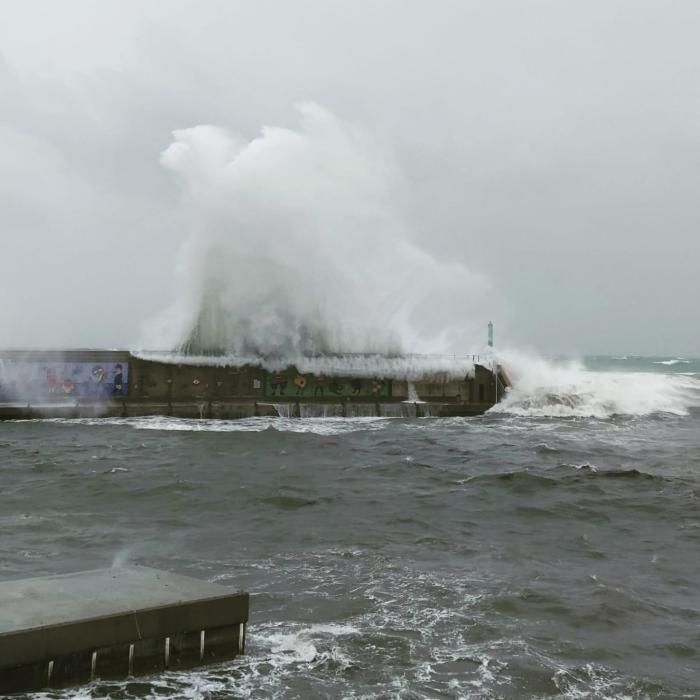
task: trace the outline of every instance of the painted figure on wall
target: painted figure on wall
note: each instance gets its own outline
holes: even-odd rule
[[[45,369],[46,384],[49,394],[53,394],[57,392],[59,384],[56,374],[56,369],[49,367]]]
[[[114,370],[114,379],[112,391],[112,395],[121,395],[124,387],[124,383],[123,368],[121,364],[117,363]]]
[[[94,400],[104,399],[114,396],[123,396],[128,394],[128,363],[106,363],[97,365],[89,362],[56,362],[48,363],[14,362],[4,364],[4,372],[7,376],[5,383],[7,389],[3,392],[2,400],[36,401],[57,398],[70,398]]]
[[[372,394],[376,395],[381,393],[384,387],[384,382],[380,380],[375,379],[372,383],[372,389],[371,387]]]
[[[304,395],[304,391],[307,383],[306,376],[298,374],[293,378],[293,383],[297,389],[296,394],[297,396]]]
[[[276,373],[271,376],[270,383],[273,397],[277,393],[281,396],[285,396],[285,390],[288,384],[288,380],[287,376],[283,373]]]
[[[323,398],[326,384],[326,377],[322,375],[315,376],[314,396],[319,396],[319,394]]]
[[[390,387],[390,382],[375,378],[326,376],[322,374],[302,374],[293,367],[289,367],[284,371],[280,371],[267,374],[266,387],[266,395],[270,397],[281,396],[287,396],[287,388],[292,389],[290,393],[297,397],[311,397],[323,399],[344,397],[358,399],[362,397],[373,398],[386,395]]]

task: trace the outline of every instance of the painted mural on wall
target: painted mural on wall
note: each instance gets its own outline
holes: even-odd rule
[[[49,400],[73,398],[78,399],[104,399],[128,395],[128,363],[110,362],[58,362],[40,363],[5,361],[0,361],[0,401],[26,401]]]
[[[287,371],[269,373],[267,380],[267,396],[272,397],[280,397],[295,398],[299,397],[314,398],[385,398],[389,396],[390,386],[388,381],[379,379],[352,378],[307,374],[301,374],[292,369]]]

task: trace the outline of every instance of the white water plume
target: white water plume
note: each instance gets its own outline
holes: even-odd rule
[[[184,206],[192,231],[180,254],[177,300],[171,309],[147,328],[142,346],[151,349],[178,349],[195,354],[282,356],[331,353],[466,352],[477,346],[483,330],[469,323],[470,311],[488,286],[484,278],[456,262],[440,261],[414,244],[395,204],[400,175],[391,158],[363,130],[342,121],[314,102],[299,105],[300,128],[265,127],[252,141],[216,126],[199,126],[174,132],[174,141],[162,154],[161,163],[176,175],[184,192]]]
[[[582,363],[575,361],[560,363],[515,352],[503,352],[500,360],[508,370],[514,385],[504,401],[492,408],[490,412],[537,417],[583,417],[608,418],[616,415],[641,416],[662,413],[685,416],[691,408],[700,407],[700,381],[692,377],[650,372],[595,371],[585,368]]]
[[[379,379],[397,379],[411,382],[429,379],[436,381],[459,380],[474,376],[475,363],[490,363],[490,356],[471,355],[407,354],[392,356],[365,353],[312,356],[287,354],[263,357],[252,355],[234,355],[230,354],[210,356],[167,352],[142,352],[132,353],[142,359],[181,365],[186,364],[198,366],[259,366],[271,372],[281,371],[292,365],[301,374],[319,374],[324,376],[359,377],[373,377]]]

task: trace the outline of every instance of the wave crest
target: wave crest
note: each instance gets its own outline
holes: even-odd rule
[[[533,417],[588,417],[606,419],[615,416],[645,416],[654,414],[687,415],[692,408],[700,407],[700,381],[692,376],[642,372],[591,371],[578,362],[557,363],[513,353],[504,353],[502,361],[512,375],[514,385],[503,402],[493,408],[490,412]]]

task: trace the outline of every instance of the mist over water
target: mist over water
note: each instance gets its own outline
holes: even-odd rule
[[[162,153],[161,164],[174,174],[182,189],[182,210],[191,232],[179,255],[177,297],[171,309],[145,327],[142,346],[148,349],[178,349],[197,354],[288,356],[321,353],[471,352],[484,334],[484,329],[470,320],[489,285],[485,277],[459,263],[440,260],[411,242],[410,229],[396,205],[396,193],[402,177],[390,154],[361,129],[345,122],[315,103],[300,104],[298,128],[266,127],[252,140],[220,127],[202,125],[174,132],[174,142]]]

